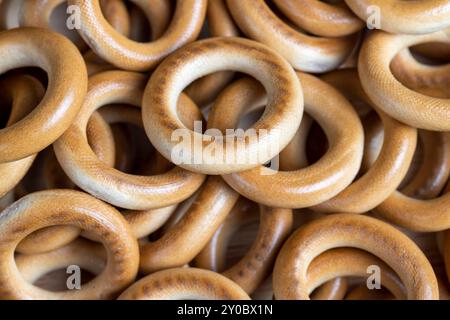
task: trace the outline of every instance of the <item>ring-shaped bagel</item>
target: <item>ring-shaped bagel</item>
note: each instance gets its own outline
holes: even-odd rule
[[[363,22],[345,5],[328,3],[317,0],[274,0],[275,5],[293,22],[299,27],[316,35],[328,37],[334,37],[345,36],[361,30],[364,26]]]
[[[207,0],[178,0],[176,6],[172,21],[167,30],[159,39],[149,43],[140,43],[127,38],[115,30],[106,20],[101,11],[99,0],[86,1],[84,0],[68,0],[69,5],[77,5],[80,9],[80,18],[81,26],[78,31],[82,37],[95,53],[106,61],[122,69],[134,71],[145,71],[153,67],[168,55],[189,42],[195,40],[200,32],[205,17]],[[147,5],[151,5],[152,1],[148,1]],[[136,3],[142,2],[134,0]]]
[[[104,299],[113,297],[133,282],[138,270],[139,254],[138,245],[126,221],[117,210],[87,194],[76,191],[66,190],[50,190],[30,194],[22,198],[4,210],[0,215],[0,264],[2,271],[0,275],[0,298],[5,299]],[[70,225],[87,230],[99,236],[107,251],[107,265],[103,272],[96,278],[83,286],[82,290],[74,290],[62,292],[51,292],[38,288],[27,282],[21,275],[14,262],[14,252],[17,245],[21,240],[36,230],[55,225]]]
[[[363,43],[360,53],[358,65],[358,71],[363,88],[366,93],[376,106],[394,118],[413,127],[429,130],[438,131],[450,131],[450,99],[430,97],[415,91],[408,88],[395,78],[390,67],[392,61],[398,53],[404,49],[417,44],[436,41],[450,43],[450,28],[446,31],[441,31],[426,35],[410,36],[412,35],[397,35],[391,34],[381,31],[375,31],[371,33]]]
[[[142,94],[146,79],[145,75],[123,71],[108,71],[96,75],[90,78],[88,93],[79,116],[71,126],[54,145],[54,149],[59,162],[66,173],[80,188],[107,202],[122,208],[138,210],[143,210],[163,207],[178,203],[192,195],[203,183],[205,176],[176,167],[163,174],[152,176],[141,176],[128,174],[108,166],[97,158],[87,141],[86,128],[87,123],[92,113],[104,105],[113,103],[128,104],[136,107],[140,107]],[[194,107],[188,98],[182,95],[180,101],[186,107],[179,110],[190,110],[189,107]]]
[[[245,1],[237,0],[227,0],[228,7],[235,21],[241,30],[249,37],[267,45],[278,52],[287,59],[296,70],[316,73],[329,71],[336,68],[340,65],[350,56],[357,41],[357,34],[353,35],[336,38],[315,37],[304,34],[294,29],[274,14],[264,0]]]
[[[145,90],[142,105],[145,130],[154,147],[165,157],[183,168],[207,174],[222,174],[247,170],[269,161],[281,151],[290,141],[299,127],[303,112],[303,97],[300,83],[290,65],[280,56],[269,48],[251,40],[225,37],[198,41],[186,46],[166,59],[153,74]],[[248,73],[260,81],[268,92],[268,100],[266,111],[259,121],[246,131],[253,129],[256,134],[240,136],[235,133],[226,135],[207,135],[187,129],[180,121],[176,113],[176,102],[181,91],[192,81],[210,73],[224,70],[233,70]],[[174,138],[174,134],[180,134],[183,141],[179,142],[180,137]],[[173,159],[182,153],[180,161]],[[214,155],[208,154],[210,150],[216,150]],[[251,155],[258,155],[256,159]]]
[[[308,268],[314,258],[327,250],[342,247],[351,247],[367,251],[381,259],[397,273],[406,288],[408,299],[439,299],[439,294],[437,280],[431,265],[429,261],[415,243],[400,231],[386,223],[371,217],[351,214],[334,214],[317,219],[297,230],[284,244],[276,260],[274,271],[273,285],[276,299],[309,299],[308,284]]]

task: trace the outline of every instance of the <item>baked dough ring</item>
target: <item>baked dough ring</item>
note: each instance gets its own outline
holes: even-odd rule
[[[61,269],[65,269],[72,265],[77,265],[82,269],[90,272],[95,275],[100,274],[105,269],[107,259],[105,251],[101,244],[93,243],[87,240],[79,238],[67,245],[52,251],[38,254],[25,255],[21,254],[17,255],[15,259],[17,267],[24,279],[30,283],[34,283],[48,273]]]
[[[199,41],[186,46],[166,59],[153,74],[145,90],[142,104],[144,125],[148,136],[154,146],[165,158],[170,159],[178,165],[191,171],[209,174],[222,174],[246,170],[268,161],[279,153],[290,141],[299,127],[303,112],[303,96],[299,81],[291,67],[283,58],[269,48],[251,40],[225,37],[227,38],[215,38]],[[261,81],[268,93],[268,105],[262,118],[251,127],[256,131],[256,139],[246,139],[250,136],[240,137],[234,134],[216,136],[204,135],[188,129],[180,121],[176,113],[176,102],[181,91],[192,81],[207,74],[224,70],[232,70],[246,72]],[[190,138],[182,142],[182,159],[174,161],[174,153],[179,151],[180,144],[179,139],[174,139],[174,135],[179,133]],[[222,150],[223,157],[208,155],[207,150]],[[245,155],[256,155],[260,155],[255,160]],[[232,148],[228,147],[232,141]],[[200,154],[196,150],[200,147]]]
[[[0,215],[0,265],[2,272],[0,276],[0,299],[103,299],[112,298],[127,286],[133,282],[138,270],[139,256],[137,241],[133,236],[124,218],[112,207],[84,193],[68,190],[52,190],[34,193],[22,198],[3,211]],[[18,242],[36,230],[55,225],[71,225],[82,228],[99,236],[106,248],[108,257],[106,269],[96,279],[84,285],[82,289],[63,292],[51,292],[40,289],[26,282],[15,265],[14,258],[14,252]]]
[[[273,13],[264,0],[245,1],[237,0],[227,0],[228,7],[235,21],[241,30],[249,37],[265,44],[275,50],[288,60],[295,69],[307,72],[319,73],[333,70],[343,63],[351,54],[356,43],[357,36],[353,35],[339,38],[319,38],[310,36],[297,31],[284,22]]]
[[[274,0],[275,5],[294,23],[299,27],[318,36],[331,37],[336,37],[349,35],[359,31],[364,27],[364,23],[344,4],[340,3],[336,4],[332,4],[317,0]]]
[[[432,34],[415,36],[407,35],[395,35],[380,31],[375,31],[370,34],[364,42],[360,52],[358,66],[358,70],[362,85],[366,93],[375,104],[375,105],[394,118],[413,127],[429,130],[438,131],[450,131],[450,99],[446,99],[430,97],[407,88],[394,77],[390,68],[390,65],[395,56],[404,49],[417,44],[436,41],[450,43],[450,28],[445,31],[440,31]]]
[[[327,250],[340,247],[352,247],[365,250],[380,258],[396,272],[406,287],[408,299],[439,299],[437,280],[433,270],[429,262],[417,245],[404,234],[388,224],[379,220],[367,216],[348,214],[336,214],[320,218],[299,229],[290,237],[281,250],[275,263],[273,283],[276,299],[309,299],[308,268],[314,258]]]
[[[68,4],[80,6],[81,14],[81,27],[78,31],[82,37],[95,53],[108,62],[122,69],[134,71],[146,71],[156,66],[160,61],[173,52],[187,43],[196,39],[203,24],[206,12],[207,0],[178,0],[172,21],[167,30],[161,38],[149,43],[140,43],[127,38],[116,31],[112,26],[108,24],[101,11],[99,0],[93,0],[89,1],[81,0],[69,0]],[[162,0],[148,0],[144,2],[133,0],[136,4],[140,2],[148,6],[154,1],[158,2]]]
[[[104,105],[114,103],[123,103],[138,107],[141,103],[141,98],[146,79],[144,75],[136,73],[121,71],[108,71],[96,75],[90,78],[88,94],[84,102],[80,115],[72,125],[54,145],[54,149],[59,162],[66,173],[79,187],[101,199],[122,208],[137,210],[144,210],[164,207],[179,203],[194,193],[201,185],[205,179],[204,175],[189,172],[181,168],[177,167],[161,175],[149,176],[139,176],[124,173],[106,165],[98,159],[88,144],[86,134],[86,124],[91,114]],[[185,107],[179,110],[189,110],[194,107],[190,101],[183,95],[181,101]]]
[[[11,107],[11,112],[5,127],[10,126],[27,116],[40,101],[44,95],[44,89],[40,82],[34,78],[26,75],[27,76],[14,76],[8,77],[0,83],[1,92],[2,104],[9,100]],[[22,179],[28,171],[37,155],[33,154],[25,158],[15,161],[0,163],[0,176],[2,180],[0,186],[0,198],[13,189]]]

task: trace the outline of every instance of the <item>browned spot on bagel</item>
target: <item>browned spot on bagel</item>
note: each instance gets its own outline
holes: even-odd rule
[[[214,49],[215,49],[220,45],[215,42],[214,42],[207,41],[202,44],[203,46],[204,47],[211,50]]]
[[[23,226],[17,226],[19,227],[15,227],[10,231],[14,234],[19,234],[24,232],[28,230],[28,228]]]

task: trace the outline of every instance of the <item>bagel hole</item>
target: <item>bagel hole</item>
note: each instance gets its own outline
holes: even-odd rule
[[[239,227],[231,239],[227,249],[226,255],[225,266],[225,270],[232,266],[240,260],[250,248],[257,235],[259,226],[259,221],[256,215],[255,221],[248,222]]]
[[[130,17],[130,39],[137,42],[143,43],[148,42],[152,40],[152,36],[151,26],[148,20],[143,11],[140,7],[129,1],[126,1],[126,3]]]
[[[325,133],[319,124],[314,120],[308,132],[305,149],[306,157],[308,164],[313,164],[319,160],[327,152],[329,147],[328,140]],[[243,116],[240,117],[238,124],[235,128],[246,130],[252,127],[263,115],[265,110],[265,106],[261,106],[250,109],[252,110],[246,112]],[[290,168],[289,170],[277,169],[280,171],[288,171],[300,169],[303,167],[299,166],[298,168]],[[274,162],[272,160],[264,164],[265,167],[270,167]]]
[[[50,272],[44,275],[34,282],[33,285],[42,289],[53,292],[60,292],[68,290],[67,285],[67,281],[69,274],[67,274],[67,269],[58,269]],[[81,274],[81,279],[80,284],[82,286],[94,279],[97,276],[87,270],[81,269],[80,276]]]
[[[409,48],[412,58],[424,67],[422,71],[416,71],[406,64],[399,56],[403,53],[398,53],[390,63],[390,70],[397,81],[409,89],[427,96],[444,99],[450,98],[450,75],[445,74],[441,71],[435,70],[434,75],[429,72],[434,68],[446,68],[450,67],[450,45],[445,43],[430,42]],[[434,50],[430,50],[427,46],[439,46]],[[445,50],[445,54],[441,52]]]
[[[309,33],[299,26],[292,20],[283,13],[277,6],[274,2],[274,1],[265,0],[266,5],[269,7],[270,11],[271,11],[281,20],[287,25],[293,29],[299,32],[304,33]]]
[[[383,146],[384,142],[384,129],[383,124],[378,114],[373,110],[360,117],[363,125],[365,142],[364,143],[364,150],[362,162],[360,170],[356,178],[357,179],[366,173],[372,166],[379,156]]]
[[[148,18],[143,10],[137,5],[130,1],[125,1],[130,17],[130,39],[137,42],[144,43],[157,40],[159,38],[154,38],[152,35],[153,33],[151,25]],[[174,8],[173,4],[170,8]]]
[[[424,64],[433,66],[434,65],[442,65],[450,63],[450,44],[441,42],[430,42],[416,45],[409,48],[410,51],[417,61]]]
[[[137,123],[126,122],[126,119],[123,120],[117,119],[118,115],[113,115],[113,120],[109,124],[113,134],[116,154],[115,165],[116,169],[128,174],[149,175],[154,175],[163,173],[171,169],[173,165],[158,153],[149,140],[141,123]],[[130,112],[135,111],[140,113],[140,109],[132,105],[116,104],[102,106],[99,110],[100,114],[108,116],[108,108],[113,109],[119,108],[115,112],[120,113],[124,113],[131,108]],[[141,121],[140,116],[138,121]]]
[[[262,117],[265,111],[265,106],[253,105],[249,106],[249,110],[242,110],[243,115],[240,116],[238,123],[234,128],[226,128],[229,129],[236,130],[238,129],[247,130],[253,127],[256,122]],[[263,164],[265,167],[269,168],[273,166],[274,164],[278,164],[277,158],[274,158],[269,161]],[[209,110],[206,110],[206,119],[209,112]],[[283,171],[278,169],[275,170]],[[216,127],[212,129],[217,129]]]
[[[147,137],[143,128],[129,123],[117,123],[112,125],[113,132],[116,149],[116,169],[129,174],[158,174],[154,171],[157,153]],[[164,171],[157,173],[163,173]]]
[[[249,250],[257,236],[260,223],[259,218],[260,220],[259,208],[258,204],[251,201],[243,197],[241,197],[234,207],[232,211],[239,211],[238,215],[242,216],[242,223],[232,229],[229,235],[225,237],[226,242],[225,245],[226,249],[224,253],[224,260],[223,266],[220,266],[222,270],[218,270],[218,272],[223,272],[241,260]],[[225,223],[227,223],[226,219]]]
[[[90,240],[83,238],[79,238],[73,241],[78,241],[83,247],[77,247],[71,252],[75,252],[75,255],[80,255],[81,250],[83,257],[78,259],[84,259],[78,263],[72,261],[66,266],[50,269],[32,282],[33,285],[39,288],[52,292],[61,292],[75,290],[71,285],[80,284],[80,290],[85,285],[96,278],[100,273],[104,271],[106,264],[106,251],[103,245],[101,245],[102,250],[98,247],[95,251],[91,251],[91,245],[96,245],[96,243]],[[67,252],[61,251],[75,243],[72,242],[55,250],[43,253],[37,255],[45,255],[36,261],[32,261],[32,266],[39,263],[47,259],[58,259],[58,256],[53,256],[45,257],[46,254],[60,255],[66,258]],[[91,265],[85,267],[85,264]],[[39,266],[35,267],[39,270]],[[77,260],[77,257],[72,259]]]
[[[264,112],[265,108],[261,107],[246,113],[244,116],[241,117],[237,126],[237,128],[246,130],[250,128],[260,119]]]
[[[364,154],[360,171],[358,174],[357,178],[369,170],[378,157],[384,142],[384,134],[383,125],[378,115],[374,110],[368,114],[362,117],[365,138],[370,136],[374,137],[369,141],[366,140],[364,146]],[[415,178],[424,161],[424,145],[423,136],[419,130],[416,148],[410,165],[406,174],[398,188],[401,191],[411,183]],[[410,196],[420,199],[424,199],[419,189],[412,194],[407,193]],[[374,149],[370,151],[366,148]]]
[[[42,84],[45,89],[47,89],[48,83],[48,76],[46,72],[42,69],[38,67],[23,67],[21,68],[16,68],[8,71],[0,75],[0,81],[7,81],[8,77],[23,76],[28,75],[33,77],[37,79]]]
[[[15,193],[17,199],[29,193],[52,189],[72,189],[76,188],[74,184],[64,172],[57,159],[52,146],[50,146],[38,153],[37,157],[24,177],[15,188]]]
[[[328,140],[324,131],[318,123],[314,121],[311,126],[306,142],[306,153],[307,159],[309,164],[314,164],[323,157],[328,150],[329,146]]]
[[[0,96],[0,102],[2,109],[1,113],[0,114],[0,129],[1,129],[5,128],[9,120],[9,118],[11,113],[12,105],[11,107],[11,102],[10,100]]]
[[[253,107],[249,111],[245,111],[243,112],[244,114],[239,118],[239,122],[235,128],[226,128],[229,129],[238,129],[247,130],[251,128],[262,116],[263,115],[265,110],[265,106],[256,106],[258,107]],[[274,158],[264,164],[263,165],[269,169],[272,165],[277,163],[276,158]],[[283,170],[278,170],[281,171]]]
[[[188,95],[198,106],[201,110],[205,118],[206,118],[215,100],[226,87],[230,84],[236,79],[235,75],[233,71],[218,71],[199,78],[194,81],[190,84],[184,89],[184,93]],[[212,75],[216,75],[221,73],[223,74],[227,73],[231,73],[230,77],[226,82],[222,81],[218,86],[217,83],[212,82],[207,84],[203,81]],[[209,93],[204,94],[205,89],[201,87],[205,85]]]
[[[264,1],[269,8],[273,13],[284,21],[286,21],[288,20],[286,16],[279,10],[277,6],[273,0],[264,0]]]
[[[358,298],[358,294],[364,294],[364,300],[395,300],[395,298],[389,290],[382,286],[380,289],[369,289],[365,283],[363,278],[358,278],[350,277],[346,279],[351,283],[348,288],[346,294],[344,298],[346,300],[362,300],[362,298]]]
[[[353,275],[341,277],[345,279],[347,288],[344,298],[355,288],[359,286],[363,286],[373,293],[377,296],[384,294],[388,296],[390,295],[393,300],[394,298],[393,294],[387,288],[383,282],[383,278],[378,278],[380,287],[381,288],[376,287],[372,289],[368,289],[367,283],[375,284],[376,278],[369,279],[370,276],[375,274],[374,270],[371,272],[367,271],[367,276],[353,276]],[[358,251],[362,253],[373,255],[371,252],[365,250],[359,249],[352,247],[338,247],[323,251],[317,256],[313,258],[308,267],[307,273],[311,272],[311,267],[315,261],[319,260],[321,255],[328,254],[332,252],[337,252],[344,249],[349,249],[353,251]],[[320,291],[323,286],[327,283],[334,280],[335,278],[329,280],[317,287],[311,292],[310,297],[314,298],[314,295]],[[380,272],[379,276],[382,277],[383,275],[383,271],[382,266],[367,264],[368,271],[370,266],[376,266],[380,268]],[[322,265],[326,266],[331,266],[331,260],[329,256],[327,261]],[[399,275],[394,271],[392,269],[391,273],[400,279]],[[339,266],[339,260],[343,261],[344,257],[339,257],[336,262]],[[388,276],[389,280],[392,276]]]
[[[437,141],[441,142],[443,138],[438,136],[441,133],[422,130],[419,131],[416,150],[411,164],[405,177],[398,190],[409,197],[422,200],[430,200],[441,196],[448,191],[448,178],[440,171],[442,170],[436,168],[436,163],[435,158],[442,159],[438,161],[444,161],[441,148],[434,146],[430,148],[428,144]],[[430,247],[433,248],[434,241],[430,241]],[[411,237],[417,237],[417,234],[412,234]],[[429,166],[435,169],[430,171]],[[428,256],[428,251],[424,253]],[[433,254],[431,250],[429,254]]]
[[[45,71],[39,68],[35,67],[24,67],[10,70],[0,75],[0,81],[8,81],[9,78],[13,77],[29,75],[40,81],[45,88],[48,82],[47,75]],[[0,93],[0,101],[2,108],[0,115],[0,129],[5,128],[9,120],[11,114],[13,101],[10,96],[9,98],[6,94]],[[17,122],[27,116],[23,114],[22,118],[15,121]]]

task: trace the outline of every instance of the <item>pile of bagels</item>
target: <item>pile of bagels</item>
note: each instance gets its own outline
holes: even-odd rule
[[[347,0],[335,1],[299,0],[0,0],[0,299],[107,299],[144,300],[169,299],[282,300],[401,299],[450,300],[450,0]]]

